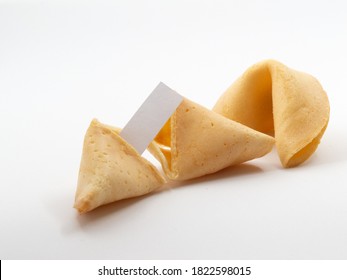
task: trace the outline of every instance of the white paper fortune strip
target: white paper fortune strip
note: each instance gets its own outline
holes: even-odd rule
[[[142,154],[163,126],[183,100],[183,97],[160,81],[158,85],[148,97],[122,130],[120,136],[133,146],[137,150],[139,154]]]

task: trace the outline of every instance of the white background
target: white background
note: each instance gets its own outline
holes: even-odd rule
[[[345,1],[65,1],[0,1],[0,259],[281,259],[347,259],[347,133],[346,129],[347,109],[347,22]],[[169,184],[165,190],[143,197],[117,202],[81,216],[72,208],[84,135],[91,119],[96,117],[102,122],[123,127],[158,82],[162,81],[193,101],[211,108],[226,88],[252,64],[267,58],[277,59],[290,67],[307,72],[318,78],[328,94],[331,104],[331,119],[327,130],[317,151],[309,161],[300,167],[286,170],[282,169],[275,151],[263,158],[205,177],[180,184]]]

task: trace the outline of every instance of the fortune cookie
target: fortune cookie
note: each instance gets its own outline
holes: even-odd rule
[[[164,172],[170,179],[177,180],[185,180],[213,173],[229,166],[237,164],[260,157],[271,151],[274,144],[274,138],[254,130],[203,107],[185,98],[166,124],[161,130],[149,147],[149,151],[161,162]]]
[[[96,120],[93,120],[88,129],[85,136],[82,157],[80,166],[79,175],[74,207],[81,213],[89,211],[99,206],[119,200],[132,197],[139,196],[149,193],[164,184],[165,180],[151,163],[145,159],[129,144],[119,136],[119,129],[114,128],[102,124]]]
[[[326,94],[317,80],[311,75],[291,69],[276,61],[270,60],[258,63],[251,67],[237,80],[233,83],[219,99],[213,109],[216,112],[228,118],[243,124],[263,133],[275,136],[276,146],[281,162],[284,167],[292,167],[300,164],[306,160],[314,153],[327,126],[329,118],[329,102]]]

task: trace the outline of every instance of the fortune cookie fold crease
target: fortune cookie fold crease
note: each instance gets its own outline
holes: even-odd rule
[[[252,129],[205,108],[185,98],[166,124],[158,134],[149,147],[149,151],[161,162],[165,173],[171,180],[183,180],[190,179],[216,172],[229,166],[237,164],[260,157],[271,151],[274,144],[274,138]]]
[[[149,193],[156,189],[165,183],[165,180],[151,163],[139,155],[135,149],[123,139],[119,135],[119,129],[114,128],[103,124],[94,119],[91,123],[87,131],[85,136],[76,194],[74,207],[81,213],[87,212],[99,206],[119,200],[132,197],[139,196]]]
[[[256,64],[248,69],[241,77],[234,82],[218,100],[213,109],[216,112],[228,118],[243,124],[263,133],[275,136],[276,146],[281,162],[284,167],[291,167],[299,165],[310,157],[315,151],[328,124],[330,111],[328,97],[319,82],[311,75],[291,69],[284,65],[274,60],[267,60]]]

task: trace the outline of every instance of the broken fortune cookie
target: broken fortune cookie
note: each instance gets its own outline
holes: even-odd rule
[[[140,196],[151,192],[165,183],[165,180],[151,163],[144,158],[129,144],[122,138],[118,135],[120,130],[103,124],[94,119],[91,123],[87,131],[85,136],[76,194],[74,207],[81,213],[87,212],[94,209],[99,206],[123,199],[133,197]]]
[[[274,144],[274,138],[224,117],[223,116],[185,98],[179,106],[164,127],[163,127],[149,147],[149,151],[161,162],[165,174],[172,180],[184,180],[198,177],[216,172],[224,168],[257,158],[261,157],[270,152]]]

